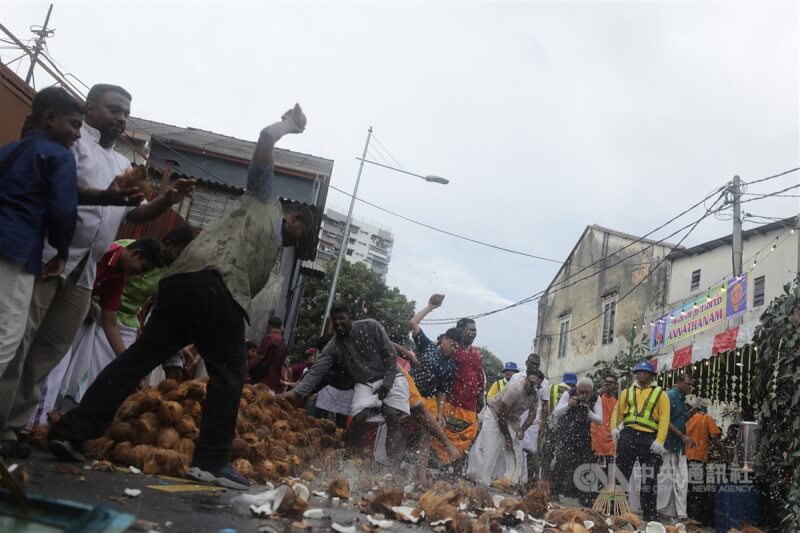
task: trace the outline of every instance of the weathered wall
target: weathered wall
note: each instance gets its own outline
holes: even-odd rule
[[[638,325],[637,336],[641,334],[641,325],[648,309],[663,305],[666,299],[669,271],[668,263],[658,264],[669,253],[669,248],[640,242],[625,248],[633,239],[594,227],[589,227],[570,258],[552,284],[548,292],[539,302],[536,349],[542,357],[544,370],[548,377],[555,378],[569,371],[583,373],[591,368],[596,360],[612,358],[622,347],[627,346],[633,323]],[[614,295],[617,299],[613,342],[602,344],[603,328],[603,317],[595,318],[603,312],[603,300]],[[560,320],[570,315],[570,330],[592,320],[588,324],[568,333],[568,343],[565,357],[558,358]],[[637,288],[625,296],[636,284],[641,282]],[[621,260],[637,252],[641,252],[626,260]],[[596,262],[594,266],[581,271],[585,267]]]

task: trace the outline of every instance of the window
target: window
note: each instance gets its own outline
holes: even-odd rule
[[[754,278],[753,301],[753,306],[759,306],[764,305],[765,301],[765,277],[764,275]]]
[[[569,340],[570,318],[566,317],[561,320],[560,325],[559,341],[558,352],[558,358],[562,358],[566,357],[567,345]]]
[[[616,305],[616,296],[604,298],[602,303],[603,311],[603,321],[602,344],[609,344],[613,342],[614,336]]]
[[[694,291],[698,289],[700,285],[701,271],[700,269],[693,271],[691,277],[690,291]]]
[[[352,256],[354,251],[353,249],[347,249],[346,254],[348,256]]]

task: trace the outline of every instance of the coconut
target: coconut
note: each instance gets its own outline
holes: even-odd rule
[[[309,469],[306,470],[301,473],[300,478],[300,479],[306,481],[310,482],[315,480],[316,478],[316,474],[313,470]]]
[[[176,476],[183,476],[188,469],[187,465],[186,458],[174,450],[154,449],[146,458],[141,470],[146,474],[156,474]]]
[[[232,464],[235,469],[244,476],[248,478],[252,478],[254,474],[254,470],[252,465],[249,461],[245,459],[240,458],[234,460]]]
[[[31,445],[43,450],[48,450],[48,440],[49,426],[41,425],[32,430],[29,439]]]
[[[139,403],[142,412],[157,412],[161,404],[161,398],[157,389],[153,388],[150,388],[143,391],[141,399]]]
[[[199,435],[199,430],[193,418],[189,416],[183,416],[177,424],[176,428],[182,437],[193,439]]]
[[[133,441],[135,437],[135,431],[132,424],[116,419],[108,429],[107,434],[109,438],[116,442]]]
[[[330,484],[328,490],[331,496],[332,497],[336,497],[344,499],[349,499],[350,495],[350,487],[348,481],[342,478],[336,477]]]
[[[135,465],[135,457],[133,453],[133,443],[125,441],[127,442],[120,442],[116,444],[111,455],[114,462],[127,466]]]
[[[162,402],[158,412],[158,417],[161,424],[165,426],[173,426],[178,423],[183,415],[183,409],[180,403],[172,401],[165,401]]]
[[[251,403],[255,402],[257,398],[257,394],[254,387],[248,384],[243,387],[242,394],[242,399],[247,403]]]
[[[336,433],[336,429],[337,429],[336,425],[333,421],[329,420],[322,420],[321,425],[322,430],[330,435],[332,435]]]
[[[273,431],[276,431],[280,433],[290,432],[290,426],[288,421],[286,420],[287,414],[286,417],[281,417],[281,419],[276,421],[273,425]]]
[[[132,459],[131,464],[136,467],[142,469],[144,464],[152,455],[155,450],[152,446],[140,444],[133,447],[132,451],[131,449]]]
[[[196,421],[199,421],[201,414],[201,404],[196,400],[187,399],[182,401],[183,412],[185,416],[186,415],[192,416]]]
[[[163,399],[169,401],[173,401],[182,402],[186,400],[187,388],[187,383],[181,383],[178,387],[162,395]]]
[[[244,458],[248,453],[249,447],[246,441],[238,437],[233,439],[231,446],[231,457],[234,459]]]
[[[162,396],[166,395],[170,392],[179,389],[179,383],[172,379],[166,379],[157,385],[157,389]]]
[[[307,502],[298,497],[294,490],[290,487],[286,485],[281,485],[276,491],[276,495],[272,505],[273,513],[289,517],[301,515],[308,507]]]
[[[150,412],[146,412],[141,415],[134,425],[135,433],[134,442],[137,444],[143,444],[152,445],[157,443],[159,427],[157,414]]]
[[[205,382],[199,381],[191,381],[186,383],[186,399],[192,399],[203,402],[206,394],[206,386]]]
[[[166,449],[172,449],[177,443],[181,438],[181,437],[177,430],[171,427],[162,428],[158,436],[157,444],[159,448]]]
[[[99,438],[87,441],[84,444],[84,449],[88,457],[95,459],[102,459],[110,457],[113,450],[116,444],[112,439],[104,436]]]
[[[117,418],[124,420],[129,420],[134,419],[138,416],[141,411],[141,406],[140,402],[134,399],[134,396],[131,396],[125,401],[120,405],[116,414]]]
[[[191,439],[187,438],[180,438],[173,447],[174,450],[190,459],[192,459],[195,448],[195,444]]]
[[[387,513],[391,513],[391,507],[402,505],[404,497],[403,490],[398,488],[390,488],[379,491],[369,502],[371,508],[373,512],[386,514]]]

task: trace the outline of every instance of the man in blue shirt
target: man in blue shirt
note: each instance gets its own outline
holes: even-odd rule
[[[77,220],[78,195],[75,158],[69,148],[79,138],[83,115],[83,107],[61,87],[49,87],[37,93],[33,99],[31,121],[36,127],[22,139],[0,149],[0,377],[16,352],[23,335],[36,275],[58,276],[63,271]],[[42,252],[45,235],[58,254],[42,267]]]
[[[671,519],[685,519],[687,515],[688,469],[685,451],[685,446],[694,446],[694,442],[686,434],[686,423],[688,419],[688,410],[686,406],[686,395],[692,392],[693,378],[688,374],[680,374],[676,379],[673,388],[667,393],[670,404],[670,417],[669,432],[664,444],[666,452],[663,456],[663,463],[660,470],[657,503],[657,509],[660,514]]]
[[[444,427],[444,403],[446,396],[450,391],[457,371],[456,364],[452,356],[461,339],[461,333],[455,328],[450,328],[438,338],[437,344],[427,337],[420,327],[420,323],[427,314],[441,306],[444,298],[443,294],[434,294],[429,299],[429,303],[412,317],[410,324],[412,331],[412,336],[417,348],[417,357],[420,364],[419,368],[412,368],[409,372],[424,400],[426,406],[436,417],[440,424]]]

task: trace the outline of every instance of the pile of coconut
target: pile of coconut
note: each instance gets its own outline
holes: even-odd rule
[[[133,394],[120,406],[112,423],[102,437],[84,443],[84,451],[88,458],[111,461],[119,465],[136,467],[147,474],[182,476],[187,472],[195,448],[194,439],[198,436],[202,405],[206,392],[206,381],[190,381],[179,384],[173,380],[165,380],[154,388],[149,388]],[[342,447],[342,430],[338,430],[332,421],[313,418],[283,399],[277,398],[263,385],[244,385],[231,452],[234,467],[247,477],[259,483],[297,474],[302,471],[301,465],[332,453],[334,449]],[[39,444],[46,444],[46,428],[38,428],[31,439]],[[51,423],[58,416],[51,416]]]

